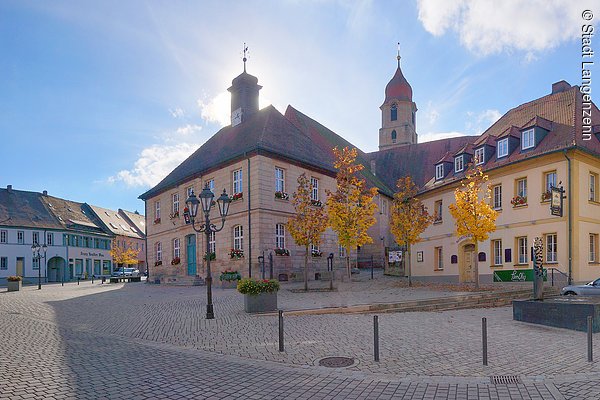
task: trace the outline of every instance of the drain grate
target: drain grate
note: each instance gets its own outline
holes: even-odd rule
[[[491,376],[491,383],[494,384],[520,384],[521,382],[519,376],[503,376],[499,375],[501,376]]]
[[[354,363],[354,359],[346,357],[327,357],[319,360],[319,365],[322,366],[332,368],[340,368],[352,366]]]

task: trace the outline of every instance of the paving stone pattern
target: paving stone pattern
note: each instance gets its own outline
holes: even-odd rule
[[[285,317],[286,352],[278,352],[276,317],[249,315],[243,312],[243,298],[233,290],[215,290],[216,319],[207,321],[204,317],[206,303],[205,288],[133,284],[86,284],[46,285],[41,292],[30,286],[17,293],[0,292],[0,331],[2,354],[0,361],[0,398],[23,399],[104,398],[109,399],[196,398],[262,399],[267,398],[320,399],[600,399],[600,373],[597,363],[587,363],[585,333],[514,322],[510,308],[462,310],[444,312],[383,314],[379,315],[381,346],[379,364],[373,361],[372,314],[301,315]],[[282,290],[279,297],[282,307],[304,307],[314,301],[310,294],[300,294]],[[319,359],[329,356],[345,356],[357,359],[353,367],[339,370],[316,366]],[[488,318],[489,367],[481,364],[481,316]],[[512,385],[491,385],[491,375],[519,375],[523,383]],[[372,296],[376,289],[367,287],[362,297]],[[595,345],[595,354],[600,357],[600,346]]]

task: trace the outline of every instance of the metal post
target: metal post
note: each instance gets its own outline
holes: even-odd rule
[[[332,253],[330,253],[328,257],[328,269],[330,272],[330,290],[333,290],[334,270],[333,265],[333,260],[334,254]]]
[[[371,280],[374,279],[374,268],[373,255],[371,255]]]
[[[482,337],[483,357],[483,365],[487,366],[488,364],[488,356],[487,351],[488,353],[487,344],[487,320],[484,316],[482,319]]]
[[[551,286],[554,287],[554,269],[551,269]]]
[[[374,327],[374,361],[379,362],[379,330],[378,317],[376,314],[373,319]]]
[[[592,344],[593,332],[593,317],[588,315],[587,320],[587,333],[588,355],[588,362],[593,362],[593,348]]]
[[[210,262],[211,264],[210,255],[210,235],[212,230],[210,226],[210,222],[208,213],[205,213],[205,219],[206,253],[206,257],[207,261],[206,265],[207,269],[207,275],[206,279],[207,289],[207,298],[206,319],[214,319],[214,311],[212,299],[212,280],[211,269]]]
[[[274,279],[273,276],[273,254],[271,251],[269,254],[269,279]]]
[[[77,285],[81,284],[80,283],[80,276],[78,276],[77,279]]]
[[[95,277],[93,273],[92,275],[91,282],[93,285],[94,281],[94,277]]]
[[[284,334],[283,315],[283,311],[279,309],[278,313],[279,321],[279,352],[284,352]]]

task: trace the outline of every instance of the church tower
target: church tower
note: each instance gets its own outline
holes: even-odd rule
[[[231,94],[231,125],[235,126],[247,120],[259,110],[259,90],[263,87],[258,84],[258,79],[246,72],[246,62],[247,60],[246,53],[248,49],[244,42],[244,55],[243,59],[244,65],[244,72],[232,80],[232,86],[228,90]]]
[[[400,55],[398,50],[397,60],[398,64],[397,69],[393,77],[387,85],[385,89],[385,98],[384,102],[380,107],[382,114],[382,125],[379,131],[379,150],[417,143],[416,122],[416,113],[417,109],[416,105],[412,100],[412,89],[405,77],[403,75],[400,66]]]

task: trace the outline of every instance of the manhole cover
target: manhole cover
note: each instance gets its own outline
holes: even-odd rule
[[[354,360],[353,358],[343,357],[327,357],[320,360],[319,361],[319,365],[322,366],[333,368],[340,368],[352,366],[354,364]]]
[[[521,382],[519,376],[492,376],[491,379],[491,383],[494,384],[520,384]]]

